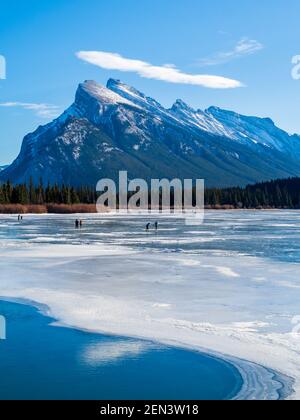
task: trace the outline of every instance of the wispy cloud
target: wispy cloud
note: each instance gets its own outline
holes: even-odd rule
[[[208,57],[198,60],[197,64],[203,66],[209,66],[221,64],[225,63],[238,58],[251,55],[263,49],[265,47],[261,43],[256,40],[251,39],[247,38],[242,38],[236,45],[232,50],[225,52],[219,52],[212,55]]]
[[[60,108],[58,106],[49,104],[39,103],[34,103],[14,102],[3,102],[5,103],[0,103],[0,107],[11,108],[21,108],[27,110],[32,111],[38,116],[44,118],[54,118],[58,116],[60,112]]]
[[[79,59],[107,70],[118,70],[124,72],[132,72],[137,73],[140,77],[158,80],[171,83],[195,85],[210,88],[221,89],[225,89],[242,87],[244,85],[239,81],[224,77],[204,74],[188,74],[183,72],[174,66],[169,64],[161,66],[156,66],[140,60],[134,59],[129,59],[115,53],[96,51],[81,51],[76,54]]]

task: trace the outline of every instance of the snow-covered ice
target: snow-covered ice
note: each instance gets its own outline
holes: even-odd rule
[[[0,287],[2,296],[27,299],[46,305],[59,323],[88,330],[133,337],[138,337],[208,352],[230,360],[240,369],[245,383],[241,394],[236,398],[277,398],[283,382],[289,398],[300,398],[300,336],[297,332],[300,309],[299,297],[300,227],[299,213],[291,211],[252,212],[248,211],[206,212],[205,223],[201,226],[186,226],[184,222],[161,217],[159,231],[145,232],[146,218],[83,215],[84,229],[74,230],[73,219],[79,216],[26,216],[20,225],[14,216],[0,216]],[[92,349],[88,357],[97,356],[97,349]],[[294,393],[289,393],[292,384]],[[122,349],[127,352],[136,349]]]

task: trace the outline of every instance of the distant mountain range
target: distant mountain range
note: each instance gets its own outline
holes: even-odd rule
[[[29,134],[24,138],[20,154],[12,164],[0,172],[0,181],[9,180],[14,183],[28,182],[31,176],[36,184],[41,177],[44,183],[79,185],[94,185],[101,177],[117,179],[119,170],[127,170],[130,178],[143,178],[148,180],[152,178],[205,178],[207,186],[223,187],[248,184],[271,179],[300,176],[300,136],[289,134],[275,126],[270,118],[247,117],[233,112],[212,107],[204,111],[193,109],[181,100],[177,100],[170,109],[166,109],[153,99],[117,80],[110,79],[105,88],[93,81],[86,81],[79,85],[74,102],[59,118]]]

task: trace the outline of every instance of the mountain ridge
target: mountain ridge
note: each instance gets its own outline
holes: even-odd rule
[[[88,80],[78,86],[74,103],[59,117],[45,126],[40,126],[36,131],[25,136],[19,156],[9,167],[0,172],[0,180],[9,180],[14,183],[28,182],[31,177],[36,183],[41,177],[44,182],[77,185],[81,184],[94,185],[101,178],[117,179],[119,170],[127,170],[130,178],[144,178],[148,181],[152,178],[205,178],[208,186],[222,187],[247,184],[274,179],[300,175],[300,136],[290,135],[276,126],[271,119],[245,116],[215,107],[211,107],[204,111],[194,109],[180,99],[176,100],[171,108],[165,108],[154,99],[115,79],[109,79],[106,87]]]

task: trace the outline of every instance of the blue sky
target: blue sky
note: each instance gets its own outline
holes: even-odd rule
[[[281,127],[291,132],[300,132],[299,104],[300,82],[291,77],[292,57],[300,53],[300,28],[299,24],[300,4],[298,0],[274,0],[270,1],[246,0],[213,0],[209,2],[200,0],[30,0],[2,0],[0,14],[0,54],[5,57],[7,65],[7,79],[0,81],[0,116],[1,125],[0,164],[10,163],[18,154],[23,137],[39,125],[46,123],[72,103],[78,83],[86,79],[93,79],[104,85],[109,77],[119,78],[157,99],[165,106],[170,106],[179,97],[198,109],[213,105],[250,115],[269,116]],[[211,75],[220,77],[212,80],[212,86],[207,87],[207,79],[203,80],[202,75]],[[227,89],[220,89],[220,83],[226,84]],[[91,51],[103,53],[96,57]]]

